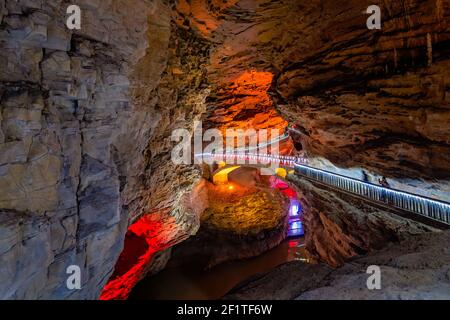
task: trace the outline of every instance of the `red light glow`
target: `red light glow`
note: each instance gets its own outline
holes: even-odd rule
[[[282,180],[275,177],[271,177],[270,180],[272,189],[273,188],[275,188],[279,190],[284,194],[290,199],[297,199],[297,192],[292,188],[285,182]]]
[[[145,216],[130,226],[126,234],[125,239],[124,248],[118,260],[113,273],[100,296],[100,300],[123,300],[127,298],[135,284],[145,275],[145,269],[151,262],[151,260],[155,253],[164,249],[167,245],[165,240],[167,236],[162,227],[161,219],[157,214]]]

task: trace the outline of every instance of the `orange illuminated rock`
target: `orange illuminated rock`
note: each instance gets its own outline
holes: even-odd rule
[[[278,129],[281,135],[288,124],[277,113],[268,92],[272,82],[273,74],[269,72],[263,72],[251,70],[241,73],[240,75],[218,88],[215,99],[215,109],[206,117],[209,124],[221,130],[225,135],[226,129],[240,129],[244,130],[255,129],[267,129],[270,137],[270,129]]]
[[[180,26],[188,27],[192,27],[205,36],[208,36],[220,26],[221,22],[219,17],[223,11],[223,10],[233,6],[239,0],[231,0],[227,1],[215,0],[210,1],[204,0],[193,0],[189,1],[185,0],[180,0],[177,5],[176,9],[179,15],[177,22]]]

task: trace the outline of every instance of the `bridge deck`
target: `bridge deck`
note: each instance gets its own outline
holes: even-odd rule
[[[357,194],[346,191],[341,189],[335,188],[331,186],[305,176],[295,175],[299,178],[305,179],[320,188],[329,191],[341,194],[370,204],[370,206],[392,213],[407,219],[422,223],[429,226],[442,230],[446,230],[450,228],[450,225],[434,219],[408,211],[387,205],[386,203],[379,202],[371,200]],[[295,183],[295,181],[291,181]]]
[[[223,159],[236,162],[239,165],[245,166],[246,161],[259,162],[266,164],[273,161],[277,166],[293,166],[297,175],[319,183],[324,186],[357,196],[372,204],[389,208],[404,216],[414,214],[416,219],[433,224],[441,228],[444,226],[450,226],[450,203],[445,202],[410,193],[403,191],[386,188],[358,180],[353,178],[311,167],[307,165],[307,159],[291,157],[287,156],[231,153],[233,154],[205,154],[197,155],[203,158]],[[244,163],[240,165],[239,160]]]

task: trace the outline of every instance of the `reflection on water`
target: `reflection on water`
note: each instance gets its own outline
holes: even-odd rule
[[[178,300],[182,299],[191,300],[197,300],[218,299],[222,297],[234,287],[241,282],[256,274],[267,271],[283,263],[295,260],[308,262],[305,254],[303,237],[295,239],[289,239],[285,241],[277,247],[257,257],[248,259],[224,263],[205,271],[199,266],[192,263],[177,267],[165,269],[157,275],[148,277],[141,281],[133,290],[129,299],[135,299]]]

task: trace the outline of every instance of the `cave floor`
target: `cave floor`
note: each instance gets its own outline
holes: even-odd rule
[[[147,277],[140,282],[133,290],[129,298],[131,300],[207,300],[220,299],[238,285],[250,279],[257,274],[266,272],[284,263],[292,261],[307,261],[304,245],[304,238],[294,238],[285,240],[278,246],[256,257],[252,258],[223,263],[207,270],[197,263],[191,262],[174,267],[169,267],[156,275]]]

